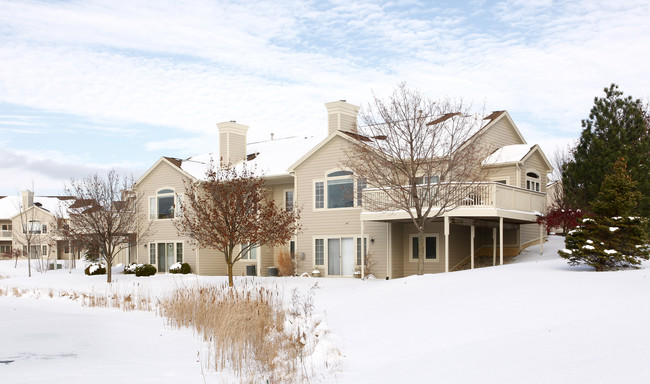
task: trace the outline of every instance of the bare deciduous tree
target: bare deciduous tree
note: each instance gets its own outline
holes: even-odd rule
[[[216,249],[224,254],[230,286],[233,287],[233,265],[253,248],[265,245],[272,246],[287,243],[301,227],[298,223],[299,210],[288,211],[281,205],[276,205],[269,196],[265,181],[243,163],[235,167],[215,168],[211,166],[206,175],[206,180],[187,184],[181,215],[175,221],[179,234],[191,238],[201,247]]]
[[[408,213],[418,232],[418,275],[424,274],[425,226],[436,218],[459,206],[477,204],[477,195],[472,192],[479,181],[484,180],[485,174],[480,165],[481,160],[487,155],[486,149],[479,146],[475,135],[482,122],[482,117],[470,116],[464,102],[445,99],[436,101],[425,98],[419,91],[408,89],[404,83],[396,88],[387,100],[376,98],[360,114],[363,125],[358,127],[356,138],[344,165],[354,172],[355,176],[366,183],[374,192],[365,194],[363,203],[366,209],[380,211],[404,211]]]
[[[12,225],[12,235],[14,242],[21,246],[23,250],[22,254],[27,258],[28,264],[28,276],[31,277],[32,263],[32,259],[36,259],[39,264],[35,268],[40,272],[47,272],[47,264],[44,268],[42,257],[46,255],[49,263],[49,255],[52,244],[48,232],[48,227],[51,231],[51,223],[41,221],[43,215],[39,214],[39,207],[33,204],[33,192],[29,191],[22,192],[23,199],[17,203],[19,212],[17,216],[18,226]],[[44,244],[47,248],[45,254],[43,254],[43,248]]]
[[[133,190],[134,183],[132,178],[121,177],[116,171],[110,170],[104,178],[96,174],[81,180],[72,180],[65,188],[66,194],[75,197],[75,203],[68,207],[66,217],[60,222],[59,233],[70,241],[80,245],[87,249],[98,249],[101,258],[106,263],[107,275],[107,282],[111,282],[111,268],[115,257],[132,243],[137,243],[140,238],[147,235],[149,230],[148,221],[137,209],[143,199]]]

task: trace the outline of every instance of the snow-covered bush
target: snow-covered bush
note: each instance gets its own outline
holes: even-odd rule
[[[170,273],[175,274],[187,274],[191,273],[191,268],[189,264],[187,263],[180,263],[178,262],[170,266],[169,271]]]
[[[102,275],[106,274],[106,269],[102,264],[96,263],[91,263],[84,269],[84,273],[87,275]]]
[[[133,263],[124,268],[124,274],[134,274],[136,273],[136,269],[138,265],[139,264]]]
[[[149,276],[154,275],[158,272],[157,271],[156,267],[150,264],[138,264],[135,269],[135,275],[139,277],[142,276]]]

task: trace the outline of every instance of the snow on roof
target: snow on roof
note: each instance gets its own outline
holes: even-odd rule
[[[295,136],[291,137],[276,139],[248,144],[247,149],[248,154],[256,154],[255,158],[248,162],[249,164],[257,166],[258,171],[262,172],[265,176],[270,176],[289,175],[288,168],[299,159],[300,159],[325,138],[318,136]]]
[[[16,196],[6,196],[0,200],[0,219],[8,219],[18,213],[19,211],[20,198]]]
[[[34,205],[51,213],[52,215],[61,214],[66,215],[66,209],[74,200],[71,199],[65,200],[58,197],[52,197],[34,196]],[[8,196],[0,199],[0,219],[8,219],[16,215],[20,212],[22,198],[18,196]]]
[[[482,165],[492,165],[508,163],[521,161],[530,151],[534,145],[526,144],[517,144],[515,145],[509,145],[502,147],[498,149],[490,155],[483,160]]]
[[[289,175],[288,169],[295,161],[303,156],[325,138],[321,137],[313,136],[293,136],[278,139],[256,142],[247,144],[247,154],[250,158],[247,163],[251,169],[255,167],[258,173],[267,177],[272,176],[276,176]],[[216,167],[219,163],[220,159],[218,154],[210,153],[190,157],[182,161],[180,168],[198,180],[203,180],[211,163]]]

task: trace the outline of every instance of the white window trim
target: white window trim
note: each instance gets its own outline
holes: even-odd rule
[[[542,192],[542,180],[541,173],[534,169],[527,169],[525,172],[525,182],[524,189],[535,192]],[[527,184],[529,180],[532,183],[536,183],[539,189],[539,190],[534,189],[529,189]],[[528,173],[532,173],[536,174],[539,178],[533,178],[528,176]]]
[[[250,249],[249,250],[255,249],[256,251],[256,258],[254,259],[244,258],[242,254],[242,257],[238,260],[247,263],[258,263],[256,262],[260,259],[261,253],[261,247],[259,246],[257,246]],[[243,246],[239,245],[240,248],[239,248],[241,252],[242,247]]]
[[[441,261],[440,252],[440,238],[439,233],[425,233],[424,236],[427,237],[436,237],[436,259],[424,259],[425,263],[437,263]],[[409,234],[408,243],[408,251],[407,255],[410,263],[417,263],[419,259],[415,259],[412,257],[413,253],[413,238],[417,238],[419,234]]]
[[[341,176],[327,177],[328,174],[340,171],[352,172],[351,170],[342,168],[335,168],[324,171],[324,177],[319,179],[313,179],[312,186],[312,193],[313,199],[312,207],[313,211],[326,211],[333,210],[337,211],[354,210],[362,207],[358,205],[357,192],[358,184],[354,174]],[[328,208],[328,186],[327,182],[331,180],[342,180],[345,179],[353,179],[353,194],[352,198],[353,202],[353,207]],[[323,208],[316,208],[316,183],[321,182],[323,183]],[[295,203],[295,194],[294,196],[294,205]],[[366,184],[366,190],[368,187]]]
[[[328,240],[333,239],[353,238],[353,254],[354,266],[359,266],[356,262],[357,258],[357,240],[363,237],[359,234],[341,234],[337,235],[320,235],[312,236],[311,248],[312,250],[312,267],[322,269],[323,276],[328,276]],[[323,245],[323,265],[316,265],[316,257],[315,240],[322,239],[324,244]],[[370,253],[371,243],[369,234],[365,234],[366,242],[366,254]]]
[[[167,244],[172,242],[174,245],[174,263],[178,262],[177,259],[177,246],[179,243],[182,244],[183,251],[181,259],[182,259],[181,263],[185,263],[185,255],[186,245],[184,240],[152,240],[147,242],[147,255],[146,257],[147,263],[151,263],[151,249],[154,249],[154,261],[153,265],[158,269],[159,254],[158,253],[158,244],[161,243]],[[167,271],[156,271],[159,272],[167,273]],[[169,266],[166,267],[169,268]]]
[[[183,194],[176,193],[176,188],[168,186],[163,186],[165,187],[158,188],[153,195],[148,195],[148,208],[147,215],[150,221],[157,221],[172,220],[177,217],[178,217],[180,213],[179,209],[182,204],[182,199],[180,205],[178,200],[183,198]],[[158,197],[163,196],[165,197],[171,195],[172,195],[174,199],[173,203],[174,211],[174,218],[159,218],[158,205]],[[159,196],[159,192],[165,190],[170,190],[173,192],[160,195]],[[152,198],[153,200],[154,208],[153,213],[154,219],[151,218],[152,208]]]
[[[283,206],[286,211],[287,205],[287,192],[292,192],[292,213],[295,209],[295,194],[294,189],[284,189],[283,192]],[[315,183],[314,185],[314,194],[315,192]],[[315,205],[315,198],[314,200],[314,207]]]

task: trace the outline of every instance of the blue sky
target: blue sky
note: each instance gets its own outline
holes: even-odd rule
[[[613,81],[628,95],[647,100],[650,95],[650,22],[650,3],[646,1],[553,1],[549,0],[457,1],[233,1],[0,1],[0,195],[12,195],[33,185],[37,194],[61,194],[65,181],[113,168],[139,176],[162,155],[181,157],[218,150],[216,123],[233,119],[250,126],[249,141],[307,133],[320,134],[326,130],[325,102],[343,99],[363,107],[374,94],[385,96],[401,81],[433,98],[462,98],[478,112],[507,109],[529,143],[539,143],[548,155],[579,137],[581,120],[587,117],[595,96]]]

